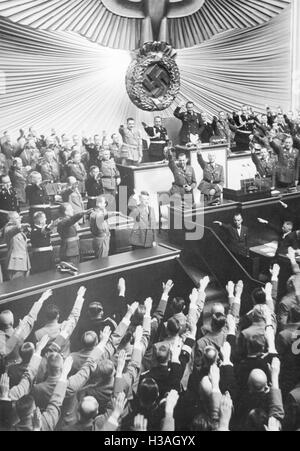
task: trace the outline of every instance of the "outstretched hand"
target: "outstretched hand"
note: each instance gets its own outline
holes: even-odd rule
[[[53,294],[53,293],[52,289],[48,289],[50,290],[45,291],[42,295],[39,300],[39,302],[43,303],[50,298]]]
[[[261,218],[259,218],[257,219],[259,223],[264,224],[268,224],[268,221]]]
[[[169,295],[170,291],[172,290],[174,286],[174,282],[172,280],[168,280],[167,283],[163,283],[163,290],[165,294]]]
[[[143,415],[139,414],[135,417],[134,422],[134,431],[139,432],[146,432],[148,427],[148,421]]]
[[[35,353],[39,355],[40,355],[43,350],[44,350],[48,343],[50,338],[49,335],[44,335],[41,339],[37,344]]]

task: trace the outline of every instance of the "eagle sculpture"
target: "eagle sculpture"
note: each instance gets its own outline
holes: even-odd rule
[[[220,32],[232,29],[239,29],[255,26],[266,22],[277,15],[290,4],[290,0],[47,0],[0,0],[0,15],[20,24],[39,29],[55,31],[69,31],[78,33],[93,41],[107,47],[130,50],[139,49],[145,42],[154,41],[165,41],[177,49],[195,46],[209,39]]]

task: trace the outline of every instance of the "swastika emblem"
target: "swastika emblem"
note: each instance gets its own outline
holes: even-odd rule
[[[165,95],[168,91],[170,82],[170,78],[169,74],[165,68],[158,64],[153,64],[145,71],[143,85],[145,89],[152,97],[157,98]]]
[[[180,90],[180,72],[175,60],[176,56],[176,51],[168,44],[164,42],[148,42],[143,45],[133,59],[127,71],[126,78],[126,89],[130,99],[137,107],[145,111],[161,111],[170,107],[178,94]]]

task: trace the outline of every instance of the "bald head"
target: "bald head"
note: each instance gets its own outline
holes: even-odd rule
[[[218,357],[218,353],[216,349],[212,346],[207,346],[204,351],[204,355],[205,359],[209,365],[213,365],[217,361]]]
[[[79,412],[81,419],[81,421],[85,422],[89,421],[93,419],[97,416],[99,408],[99,405],[97,401],[94,397],[89,396],[84,398],[83,399],[79,407]]]
[[[71,176],[72,177],[68,177],[67,182],[68,180],[68,184],[72,186],[77,184],[77,179],[75,177]]]
[[[12,312],[8,310],[7,310],[0,313],[0,330],[4,330],[10,327],[13,327],[14,321],[14,317]]]
[[[261,392],[265,391],[268,385],[268,381],[265,372],[259,369],[254,369],[250,374],[248,381],[248,387],[250,392]]]
[[[10,212],[9,212],[8,216],[9,222],[13,223],[14,224],[19,225],[21,222],[21,218],[19,214],[20,213],[18,213],[14,211]]]

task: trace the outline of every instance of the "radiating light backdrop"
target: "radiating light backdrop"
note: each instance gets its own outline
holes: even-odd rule
[[[153,115],[137,110],[127,97],[125,86],[125,75],[131,56],[129,51],[113,49],[100,46],[75,33],[34,30],[26,26],[14,24],[0,17],[0,131],[7,130],[15,133],[20,126],[25,127],[33,126],[41,132],[48,133],[53,126],[58,132],[79,133],[83,131],[90,134],[104,130],[110,133],[118,129],[128,116],[133,116],[139,121],[152,119]],[[181,71],[182,87],[178,102],[194,99],[199,109],[204,109],[210,114],[215,114],[221,109],[232,111],[244,103],[252,105],[255,109],[264,110],[266,103],[276,107],[290,108],[291,94],[291,58],[290,54],[291,32],[291,14],[289,8],[266,24],[251,28],[227,31],[195,47],[179,50],[177,60]],[[172,116],[173,108],[162,113],[164,117]],[[4,78],[7,84],[4,90]]]

